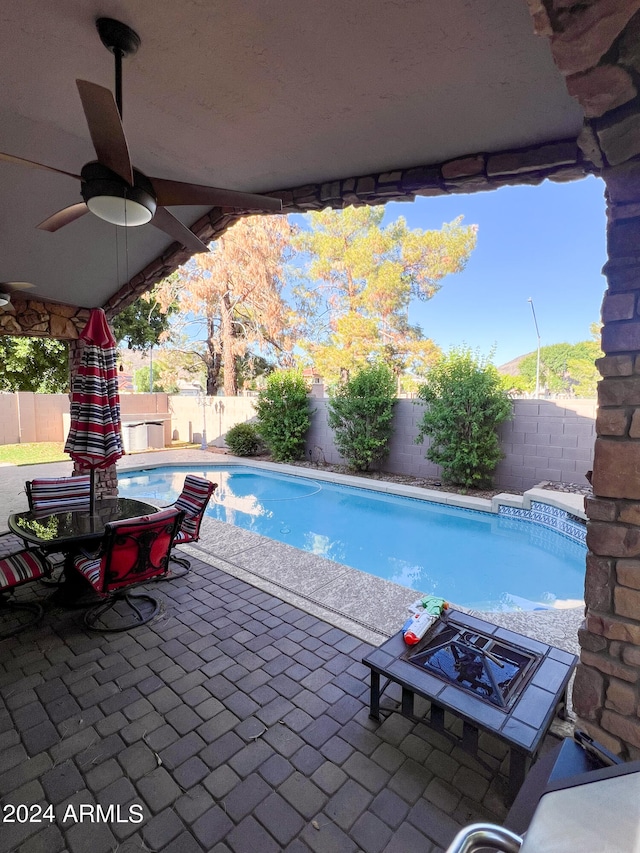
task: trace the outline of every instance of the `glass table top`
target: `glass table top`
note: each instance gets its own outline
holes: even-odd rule
[[[10,530],[28,541],[42,545],[75,541],[102,537],[107,523],[150,514],[157,512],[158,508],[138,500],[123,498],[109,498],[96,501],[96,513],[91,517],[88,504],[84,503],[76,509],[68,507],[54,513],[39,513],[30,510],[13,514],[9,517],[8,524]]]

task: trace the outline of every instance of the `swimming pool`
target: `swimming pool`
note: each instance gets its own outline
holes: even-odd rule
[[[570,606],[583,600],[586,546],[552,530],[530,521],[332,483],[236,465],[201,468],[168,467],[118,474],[121,497],[150,498],[166,505],[177,498],[187,473],[202,475],[220,484],[207,511],[211,517],[414,589],[439,595],[465,607],[490,611]]]

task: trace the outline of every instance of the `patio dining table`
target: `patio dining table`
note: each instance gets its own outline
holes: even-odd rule
[[[64,570],[65,580],[61,599],[73,599],[86,590],[87,586],[81,577],[73,569],[73,558],[84,549],[95,550],[104,534],[106,523],[152,514],[158,511],[157,507],[138,500],[123,498],[104,498],[96,501],[94,514],[90,513],[89,504],[85,503],[77,508],[67,507],[54,513],[29,510],[11,514],[8,519],[9,530],[28,543],[37,546],[46,553],[63,553],[65,558]]]

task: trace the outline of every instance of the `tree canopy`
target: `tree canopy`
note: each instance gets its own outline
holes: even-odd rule
[[[0,363],[2,367],[0,374],[0,391],[12,392],[19,391],[29,391],[39,393],[64,393],[69,391],[68,345],[63,342],[45,338],[11,337],[0,336]]]
[[[575,344],[559,343],[540,348],[540,389],[553,394],[563,394],[581,397],[595,397],[597,383],[600,377],[594,361],[602,355],[599,343],[594,340],[586,340]],[[527,391],[534,391],[536,383],[537,352],[533,352],[523,358],[519,366],[519,373],[525,380]]]
[[[444,278],[464,268],[477,241],[477,226],[462,226],[462,216],[438,230],[409,229],[403,216],[383,227],[384,207],[349,207],[341,211],[328,210],[310,214],[310,229],[298,231],[293,241],[294,248],[303,253],[307,260],[307,268],[299,270],[299,280],[294,289],[298,312],[304,331],[300,344],[309,355],[318,371],[330,382],[338,379],[341,373],[382,359],[399,375],[405,371],[423,374],[439,355],[439,348],[426,337],[420,327],[409,322],[409,307],[412,299],[429,300],[440,289]]]
[[[177,299],[182,327],[191,326],[191,345],[184,341],[183,346],[200,358],[206,369],[206,392],[210,395],[216,394],[222,378],[226,395],[232,396],[238,393],[238,376],[250,373],[252,347],[270,355],[282,366],[291,366],[295,336],[294,318],[283,295],[285,280],[285,265],[290,252],[291,227],[286,217],[265,217],[255,216],[241,219],[215,243],[210,253],[197,255],[179,271],[177,279],[164,282],[158,287],[161,303]],[[200,331],[194,331],[193,327],[200,325]]]
[[[139,350],[145,350],[167,340],[170,336],[170,317],[179,309],[175,301],[159,303],[155,289],[149,293],[145,294],[119,313],[110,324],[118,345],[125,342],[128,349]]]

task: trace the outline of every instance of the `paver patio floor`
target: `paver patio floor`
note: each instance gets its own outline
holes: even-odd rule
[[[40,625],[0,644],[0,794],[3,810],[0,852],[98,853],[152,850],[164,853],[278,851],[437,851],[447,847],[459,827],[481,818],[499,822],[505,815],[505,750],[499,742],[481,736],[485,767],[429,728],[392,713],[380,724],[368,718],[368,672],[360,660],[371,647],[348,633],[206,563],[193,559],[189,576],[153,586],[165,606],[154,622],[123,634],[97,635],[84,629],[81,611],[49,606]],[[46,817],[31,809],[25,822],[7,823],[11,805],[53,807]],[[87,808],[100,804],[103,813]]]

